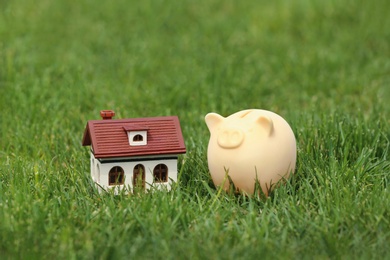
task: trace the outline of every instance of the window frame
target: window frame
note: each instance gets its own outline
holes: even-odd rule
[[[153,170],[153,179],[154,183],[164,183],[168,182],[168,167],[166,164],[162,163],[160,163],[155,166]]]
[[[143,135],[139,134],[137,134],[133,136],[133,142],[143,142],[144,138]]]
[[[133,171],[133,181],[132,179],[133,188],[135,188],[137,184],[136,181],[140,173],[139,172],[140,168],[141,170],[142,184],[142,188],[145,188],[145,166],[142,164],[138,164],[134,166]]]
[[[108,175],[108,185],[110,186],[114,186],[123,185],[125,181],[125,173],[122,167],[118,166],[115,166],[111,168]],[[112,177],[114,177],[114,181],[112,181]]]

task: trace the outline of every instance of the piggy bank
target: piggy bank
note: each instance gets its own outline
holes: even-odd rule
[[[250,109],[235,113],[225,118],[215,113],[210,113],[206,115],[205,120],[210,133],[210,138],[207,152],[208,166],[213,181],[216,186],[222,186],[225,190],[229,189],[230,182],[229,177],[238,191],[246,193],[250,195],[254,193],[256,181],[258,181],[264,194],[267,196],[272,187],[281,179],[288,178],[290,174],[294,172],[296,161],[296,142],[293,131],[287,122],[280,116],[270,111],[255,109]]]

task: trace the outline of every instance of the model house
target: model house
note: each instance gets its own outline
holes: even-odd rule
[[[120,119],[111,119],[116,114],[110,110],[105,110],[100,112],[102,120],[91,120],[87,122],[82,142],[82,146],[91,146],[90,159],[90,165],[91,175],[95,183],[101,188],[105,190],[116,188],[125,188],[133,191],[136,186],[146,190],[152,186],[159,188],[164,187],[170,189],[172,181],[177,181],[177,176],[178,172],[177,165],[178,155],[186,153],[186,150],[178,117],[174,116],[142,118]]]

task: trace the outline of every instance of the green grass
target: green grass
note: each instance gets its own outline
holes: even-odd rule
[[[356,259],[390,259],[390,164],[389,160],[390,130],[390,2],[385,0],[363,1],[278,0],[274,1],[191,0],[179,1],[94,1],[2,0],[0,7],[0,258],[47,259],[125,259],[129,258],[178,259]],[[181,173],[178,185],[171,191],[132,196],[97,193],[90,180],[88,149],[80,145],[86,120],[97,119],[101,109],[114,109],[118,118],[179,115],[188,152],[179,161]],[[209,135],[203,116],[212,111],[227,115],[246,108],[268,109],[282,115],[290,124],[295,132],[298,148],[297,170],[294,176],[265,199],[220,193],[213,185],[208,171],[206,149]]]

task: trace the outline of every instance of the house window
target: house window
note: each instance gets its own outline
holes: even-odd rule
[[[97,166],[97,182],[100,183],[100,167],[98,163]]]
[[[116,166],[112,168],[109,173],[109,185],[119,185],[124,184],[124,170],[120,167],[118,166]]]
[[[143,165],[142,164],[138,164],[134,167],[133,172],[133,187],[140,187],[144,188],[145,186],[145,169]]]
[[[91,175],[94,181],[98,181],[96,179],[96,172],[95,167],[96,169],[94,162],[94,160],[91,156],[91,166],[90,164],[91,170]]]
[[[133,142],[142,142],[143,140],[143,136],[139,134],[135,135],[133,138]]]
[[[138,130],[140,131],[130,130],[132,131],[127,131],[127,133],[130,147],[131,146],[140,146],[147,145],[147,130]]]
[[[153,171],[154,181],[155,182],[157,183],[166,182],[168,181],[168,167],[164,164],[158,164],[154,169]]]

